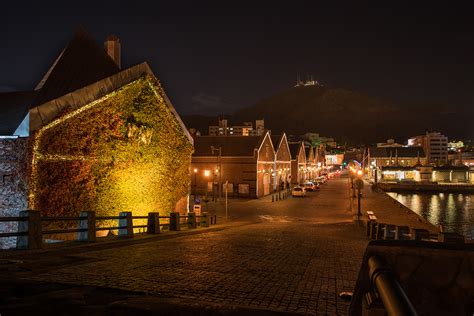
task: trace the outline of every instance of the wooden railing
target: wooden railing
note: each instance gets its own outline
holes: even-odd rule
[[[170,231],[180,231],[183,225],[190,229],[194,229],[199,226],[204,227],[208,227],[212,224],[216,224],[216,217],[211,217],[205,212],[201,215],[191,212],[186,215],[181,215],[176,212],[170,213],[170,216],[160,216],[158,212],[151,212],[146,216],[133,216],[132,212],[122,212],[117,216],[96,216],[93,211],[81,212],[79,216],[71,216],[55,217],[41,216],[39,211],[29,210],[19,212],[21,216],[15,217],[0,217],[0,222],[18,222],[18,232],[0,233],[0,238],[5,237],[17,237],[16,249],[38,249],[42,248],[44,235],[77,233],[76,241],[85,242],[96,242],[96,232],[106,230],[117,230],[119,238],[132,238],[134,235],[134,229],[145,229],[147,234],[157,234],[161,233],[163,227],[168,227]],[[77,228],[43,230],[43,222],[67,222],[74,221],[78,223]],[[111,226],[97,226],[97,221],[108,221],[111,220],[117,220],[119,225]],[[134,225],[133,220],[147,220],[147,225]],[[165,219],[170,222],[165,224],[159,221]]]

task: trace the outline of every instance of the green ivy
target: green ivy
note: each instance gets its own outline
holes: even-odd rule
[[[103,101],[84,111],[34,136],[38,144],[36,169],[31,179],[35,182],[33,196],[35,208],[50,216],[58,216],[77,215],[80,211],[89,210],[95,211],[98,216],[110,216],[122,211],[131,211],[136,215],[145,215],[152,210],[167,214],[174,209],[177,202],[188,194],[189,186],[189,169],[191,160],[192,146],[181,126],[165,102],[163,90],[156,79],[146,76],[122,88]],[[76,109],[66,109],[57,120],[74,111]]]

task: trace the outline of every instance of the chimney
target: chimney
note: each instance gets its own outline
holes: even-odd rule
[[[109,35],[106,39],[104,43],[104,48],[106,52],[112,59],[119,68],[121,68],[121,51],[120,40],[117,36],[113,35]]]

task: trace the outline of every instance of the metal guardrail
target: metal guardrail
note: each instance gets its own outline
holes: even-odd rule
[[[44,235],[60,234],[77,233],[76,241],[83,241],[92,242],[96,241],[96,232],[107,230],[118,230],[118,236],[124,238],[131,238],[134,234],[134,229],[145,229],[147,234],[157,234],[161,233],[161,228],[167,227],[172,231],[180,231],[183,224],[192,229],[198,226],[204,227],[208,227],[213,218],[206,213],[199,215],[191,212],[183,216],[175,212],[170,213],[170,216],[160,216],[158,212],[154,212],[148,213],[148,216],[133,216],[131,212],[122,212],[117,216],[104,216],[96,217],[94,212],[81,212],[80,216],[65,216],[57,217],[45,216],[41,217],[40,212],[32,210],[20,211],[20,216],[14,217],[0,217],[0,222],[18,222],[18,232],[0,233],[0,238],[5,237],[17,237],[17,249],[33,249],[42,248],[43,240]],[[60,221],[78,221],[78,228],[44,230],[41,222],[57,222]],[[97,226],[96,221],[106,221],[109,220],[118,220],[118,225],[114,226]],[[133,225],[133,220],[147,220],[147,225]],[[170,223],[160,223],[160,219],[167,219]],[[214,216],[214,224],[217,223]]]
[[[373,288],[382,302],[386,313],[390,316],[415,316],[418,314],[397,280],[396,276],[392,270],[381,257],[375,255],[368,258],[369,276],[370,282]]]

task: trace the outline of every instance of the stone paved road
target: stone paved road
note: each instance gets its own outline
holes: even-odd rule
[[[364,251],[368,242],[362,230],[351,223],[352,214],[348,210],[347,179],[336,179],[323,186],[322,190],[302,199],[289,199],[275,203],[270,200],[235,202],[232,209],[233,216],[248,220],[249,224],[220,231],[156,241],[97,251],[88,251],[74,256],[81,261],[29,277],[29,280],[101,287],[146,293],[161,298],[176,298],[205,303],[264,309],[274,311],[329,315],[346,313],[349,303],[340,299],[337,293],[353,290]]]

